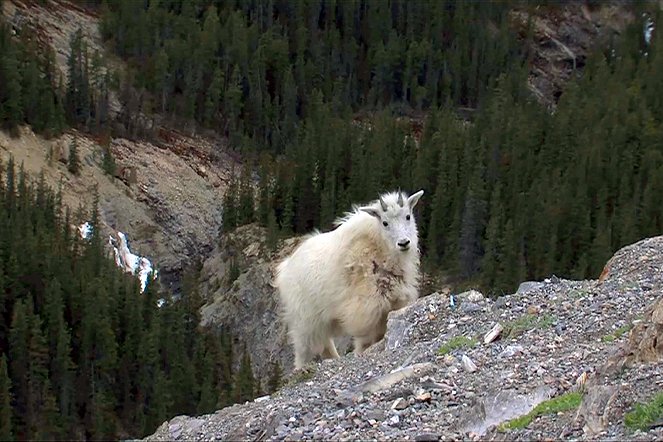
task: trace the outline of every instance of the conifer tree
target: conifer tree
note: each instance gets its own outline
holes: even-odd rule
[[[73,139],[69,146],[68,164],[68,168],[69,172],[77,176],[80,172],[81,165],[78,150],[78,145],[76,139]]]
[[[0,85],[0,122],[5,129],[10,129],[14,134],[18,124],[23,120],[22,94],[20,77],[21,73],[19,66],[18,53],[11,39],[7,26],[0,22]]]
[[[9,377],[6,358],[4,352],[0,357],[0,440],[4,440],[9,441],[14,440],[12,425],[11,388],[11,380]]]
[[[277,391],[281,386],[282,378],[283,374],[280,362],[276,361],[272,363],[270,375],[267,384],[268,393],[272,393]]]
[[[247,162],[242,169],[239,184],[238,207],[238,225],[248,224],[254,220],[255,208],[254,209],[255,201],[251,175],[251,169],[249,164]]]
[[[102,168],[105,173],[111,177],[115,176],[116,165],[111,148],[107,145],[102,148],[102,153],[103,157],[102,162]]]
[[[235,402],[242,403],[253,398],[255,386],[255,381],[252,369],[250,356],[245,348],[244,350],[239,369],[234,382],[234,392],[233,394]]]
[[[223,209],[223,229],[227,232],[232,231],[238,224],[238,203],[237,199],[238,195],[239,187],[236,176],[233,169],[231,172],[230,182],[227,188],[224,196],[222,205]]]
[[[267,228],[266,246],[269,251],[273,251],[276,250],[279,234],[279,230],[278,225],[275,214],[273,210],[271,210],[268,215]]]

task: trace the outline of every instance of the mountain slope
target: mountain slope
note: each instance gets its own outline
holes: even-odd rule
[[[289,378],[290,384],[272,396],[227,408],[209,416],[177,417],[163,424],[149,440],[271,439],[334,439],[425,440],[479,438],[486,439],[518,439],[597,438],[618,440],[635,435],[624,426],[624,416],[637,402],[649,400],[656,393],[651,381],[661,377],[660,364],[639,362],[657,360],[662,353],[640,348],[638,337],[657,324],[659,310],[645,310],[658,298],[663,287],[663,237],[655,237],[621,249],[610,261],[602,281],[571,281],[555,278],[522,286],[518,293],[492,301],[474,294],[459,295],[453,310],[446,296],[434,294],[390,315],[387,337],[362,356],[349,355],[337,360],[327,360]],[[572,398],[570,411],[543,415],[522,428],[498,429],[497,424],[527,413],[538,403],[552,397]],[[496,340],[485,344],[485,336],[498,322],[504,328]],[[636,435],[643,440],[653,440],[663,436],[661,427]],[[634,326],[629,342],[625,331]],[[581,394],[563,396],[576,391]]]
[[[43,171],[47,184],[55,188],[61,186],[63,201],[75,212],[80,206],[89,209],[93,202],[94,189],[98,191],[102,227],[106,235],[120,231],[127,233],[133,251],[150,258],[160,270],[160,279],[164,285],[177,291],[182,270],[194,260],[212,249],[221,225],[221,201],[233,167],[238,163],[236,156],[227,155],[225,140],[214,136],[190,136],[168,128],[157,128],[152,142],[131,140],[124,138],[97,137],[72,129],[52,140],[36,135],[28,126],[19,130],[19,137],[13,138],[5,131],[0,131],[0,160],[6,162],[11,155],[34,178]],[[2,2],[2,14],[16,36],[22,36],[22,30],[29,27],[41,48],[51,46],[55,52],[56,72],[67,82],[70,39],[78,29],[82,30],[90,57],[96,52],[102,54],[107,66],[117,75],[125,71],[124,63],[106,53],[99,31],[99,13],[68,1],[51,1],[40,2],[12,0]],[[70,144],[75,139],[83,162],[79,177],[67,172],[66,163]],[[108,145],[116,161],[116,178],[111,178],[103,173],[103,146]],[[111,90],[109,96],[110,117],[117,116],[121,109],[117,93]],[[79,224],[86,219],[75,219]]]
[[[34,178],[43,171],[47,184],[55,188],[61,186],[63,202],[75,212],[79,207],[90,208],[93,202],[95,189],[98,193],[101,220],[105,235],[120,231],[127,233],[133,251],[151,259],[160,270],[162,283],[175,289],[179,287],[179,273],[196,257],[203,255],[214,246],[221,224],[221,200],[235,160],[219,151],[215,141],[198,137],[193,139],[173,131],[170,142],[161,145],[118,138],[112,140],[110,147],[116,159],[119,177],[110,177],[102,170],[102,149],[97,140],[73,129],[53,140],[46,140],[35,134],[28,128],[22,128],[20,138],[14,139],[0,131],[0,159],[5,163],[11,155]],[[72,175],[60,158],[67,158],[68,146],[75,138],[83,165],[78,176]],[[86,219],[75,219],[79,224]],[[221,159],[212,160],[214,154]]]

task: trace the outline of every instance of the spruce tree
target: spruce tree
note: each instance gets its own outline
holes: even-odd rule
[[[250,223],[254,221],[255,211],[255,201],[251,175],[251,166],[247,162],[242,169],[239,184],[238,207],[238,225],[242,225]]]
[[[79,175],[81,166],[78,150],[78,145],[76,139],[73,139],[69,145],[68,166],[68,171],[74,175]]]
[[[234,385],[234,391],[233,395],[236,402],[241,403],[250,400],[254,397],[255,381],[252,369],[250,356],[245,347],[242,357],[239,370],[236,374]]]
[[[11,389],[11,380],[8,373],[6,357],[4,353],[0,357],[0,440],[10,441],[14,439],[12,424]]]
[[[269,251],[276,251],[279,235],[279,230],[278,225],[274,211],[270,210],[268,217],[267,223],[267,227],[266,246]]]
[[[274,361],[271,366],[270,375],[267,383],[268,393],[273,393],[277,391],[281,386],[282,378],[283,374],[281,366],[279,362]]]
[[[230,181],[223,198],[222,209],[223,207],[223,231],[229,232],[238,226],[238,202],[237,200],[239,188],[238,181],[233,169],[231,172],[231,176]]]
[[[0,22],[0,57],[0,92],[0,122],[5,129],[9,129],[14,134],[16,134],[17,126],[23,119],[23,112],[21,82],[21,71],[19,67],[18,53],[11,39],[7,26]]]

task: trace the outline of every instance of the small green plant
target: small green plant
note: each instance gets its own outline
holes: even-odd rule
[[[513,338],[528,330],[535,328],[546,329],[551,327],[555,322],[554,316],[547,314],[541,316],[532,314],[525,314],[519,318],[508,323],[504,327],[504,335],[507,338]]]
[[[571,289],[568,294],[570,298],[576,299],[585,297],[589,292],[588,290],[582,289]]]
[[[632,327],[632,324],[627,324],[621,327],[620,327],[613,332],[602,337],[600,341],[608,343],[612,342],[618,339],[628,332],[629,332]]]
[[[316,367],[313,365],[309,365],[301,369],[297,370],[293,372],[284,384],[286,386],[292,386],[312,379],[316,372]]]
[[[529,413],[525,415],[508,421],[499,425],[498,429],[503,432],[513,430],[522,429],[526,427],[537,417],[543,415],[549,415],[576,409],[581,403],[583,395],[579,392],[569,392],[562,395],[543,402],[539,404]]]
[[[228,283],[231,284],[240,276],[241,272],[239,265],[236,259],[232,257],[230,264],[230,266],[228,272]]]
[[[449,340],[448,342],[441,346],[438,352],[440,355],[444,355],[461,348],[469,348],[473,347],[477,345],[477,341],[475,339],[464,336],[460,335],[462,336],[457,336]]]
[[[656,395],[646,404],[636,404],[633,411],[626,414],[624,418],[624,425],[631,430],[645,430],[658,421],[663,417],[663,392],[661,392]]]

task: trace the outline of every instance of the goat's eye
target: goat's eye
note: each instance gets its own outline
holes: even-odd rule
[[[412,217],[408,214],[407,216],[406,214],[406,220],[408,220],[408,222],[411,218]]]
[[[388,226],[388,222],[384,221],[382,222],[383,226],[387,227]]]

